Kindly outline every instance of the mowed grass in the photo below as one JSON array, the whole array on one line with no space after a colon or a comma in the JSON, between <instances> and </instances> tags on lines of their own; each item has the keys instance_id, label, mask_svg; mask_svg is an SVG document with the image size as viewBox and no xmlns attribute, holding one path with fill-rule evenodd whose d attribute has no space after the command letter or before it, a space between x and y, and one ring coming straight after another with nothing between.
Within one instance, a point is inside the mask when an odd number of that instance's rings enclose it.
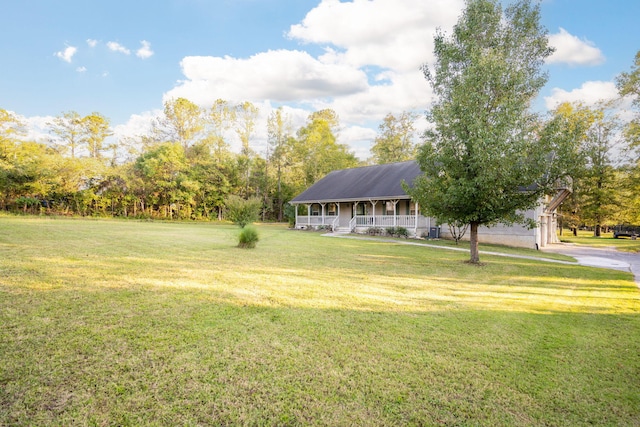
<instances>
[{"instance_id":1,"label":"mowed grass","mask_svg":"<svg viewBox=\"0 0 640 427\"><path fill-rule=\"evenodd\" d=\"M608 247L627 252L640 252L640 240L623 237L615 239L613 236L613 232L606 233L602 233L600 237L594 237L593 231L579 230L577 236L573 236L570 230L564 230L563 235L559 236L562 242L599 247L603 248Z\"/></svg>"},{"instance_id":2,"label":"mowed grass","mask_svg":"<svg viewBox=\"0 0 640 427\"><path fill-rule=\"evenodd\" d=\"M629 273L530 260L483 256L484 267L465 264L468 253L383 242L328 238L316 233L290 231L279 225L257 226L262 238L254 250L237 249L236 227L202 223L171 223L0 217L0 425L364 425L638 425L640 421L640 293Z\"/></svg>"}]
</instances>

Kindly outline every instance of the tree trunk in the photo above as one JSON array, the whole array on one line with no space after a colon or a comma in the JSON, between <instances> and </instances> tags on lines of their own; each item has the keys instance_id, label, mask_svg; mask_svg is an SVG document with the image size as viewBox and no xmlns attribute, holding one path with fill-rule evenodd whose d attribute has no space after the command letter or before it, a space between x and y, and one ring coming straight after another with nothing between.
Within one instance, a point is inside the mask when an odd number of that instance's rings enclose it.
<instances>
[{"instance_id":1,"label":"tree trunk","mask_svg":"<svg viewBox=\"0 0 640 427\"><path fill-rule=\"evenodd\" d=\"M474 264L478 264L480 260L479 261L478 238L478 222L470 222L470 258L469 262Z\"/></svg>"}]
</instances>

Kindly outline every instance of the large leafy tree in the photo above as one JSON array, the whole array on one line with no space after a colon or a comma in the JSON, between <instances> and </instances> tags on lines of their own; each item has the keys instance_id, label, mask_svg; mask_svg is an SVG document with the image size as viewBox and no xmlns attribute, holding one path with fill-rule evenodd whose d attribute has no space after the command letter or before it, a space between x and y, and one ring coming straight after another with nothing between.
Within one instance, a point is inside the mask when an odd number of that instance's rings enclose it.
<instances>
[{"instance_id":1,"label":"large leafy tree","mask_svg":"<svg viewBox=\"0 0 640 427\"><path fill-rule=\"evenodd\" d=\"M267 125L268 139L267 165L272 164L275 169L276 179L276 191L277 217L278 221L282 221L283 217L282 178L284 170L288 163L288 159L289 153L287 141L291 138L291 126L289 117L282 111L281 107L272 112L268 119Z\"/></svg>"},{"instance_id":2,"label":"large leafy tree","mask_svg":"<svg viewBox=\"0 0 640 427\"><path fill-rule=\"evenodd\" d=\"M397 117L390 113L385 117L383 121L379 126L379 133L375 140L371 150L373 157L373 161L377 164L381 164L411 160L415 158L416 146L414 140L415 132L415 128L414 124L417 117L415 113L404 111Z\"/></svg>"},{"instance_id":3,"label":"large leafy tree","mask_svg":"<svg viewBox=\"0 0 640 427\"><path fill-rule=\"evenodd\" d=\"M606 116L603 110L595 111L596 119L587 132L587 137L583 149L584 154L587 161L585 172L580 180L580 189L583 197L581 205L583 221L594 227L594 236L600 237L602 225L612 219L619 209L620 205L619 194L620 183L612 160L612 151L615 147L620 128L617 119Z\"/></svg>"},{"instance_id":4,"label":"large leafy tree","mask_svg":"<svg viewBox=\"0 0 640 427\"><path fill-rule=\"evenodd\" d=\"M354 154L349 151L347 145L337 143L337 133L339 125L338 115L332 109L325 109L310 114L306 125L298 130L296 139L289 142L293 143L292 152L292 160L297 172L297 180L300 185L300 189L306 188L331 171L356 166L358 162Z\"/></svg>"},{"instance_id":5,"label":"large leafy tree","mask_svg":"<svg viewBox=\"0 0 640 427\"><path fill-rule=\"evenodd\" d=\"M182 146L185 152L193 145L200 135L200 133L204 128L204 122L201 109L194 103L184 98L178 98L165 102L164 107L164 119L162 123L163 127L159 132L164 133L164 140L171 142L179 142Z\"/></svg>"},{"instance_id":6,"label":"large leafy tree","mask_svg":"<svg viewBox=\"0 0 640 427\"><path fill-rule=\"evenodd\" d=\"M93 158L101 158L104 147L104 143L105 139L113 134L110 128L110 124L109 119L96 112L93 113L82 118L82 122L84 137L89 152L89 156Z\"/></svg>"},{"instance_id":7,"label":"large leafy tree","mask_svg":"<svg viewBox=\"0 0 640 427\"><path fill-rule=\"evenodd\" d=\"M640 224L640 155L640 113L640 51L637 51L635 58L634 63L630 71L621 73L616 80L617 85L620 95L631 99L635 115L627 125L624 133L632 151L635 151L635 161L626 167L624 191L627 193L625 198L628 202L626 208L626 217L622 220L635 224Z\"/></svg>"},{"instance_id":8,"label":"large leafy tree","mask_svg":"<svg viewBox=\"0 0 640 427\"><path fill-rule=\"evenodd\" d=\"M76 111L68 111L57 117L49 124L51 131L56 138L57 144L63 153L69 151L71 158L77 157L78 151L86 142L83 119Z\"/></svg>"},{"instance_id":9,"label":"large leafy tree","mask_svg":"<svg viewBox=\"0 0 640 427\"><path fill-rule=\"evenodd\" d=\"M635 118L630 122L626 130L627 137L634 147L638 147L640 144L640 50L636 54L634 62L631 71L622 73L617 77L616 82L619 92L621 96L629 96L632 100L633 105L636 110Z\"/></svg>"},{"instance_id":10,"label":"large leafy tree","mask_svg":"<svg viewBox=\"0 0 640 427\"><path fill-rule=\"evenodd\" d=\"M153 204L157 204L159 208L164 209L164 217L173 216L171 204L178 202L183 198L181 184L184 179L184 174L187 168L185 153L182 144L178 143L171 143L167 142L159 145L155 148L148 151L138 158L134 167L136 172L141 179L145 188L145 197L147 206Z\"/></svg>"},{"instance_id":11,"label":"large leafy tree","mask_svg":"<svg viewBox=\"0 0 640 427\"><path fill-rule=\"evenodd\" d=\"M550 142L538 139L539 121L530 110L530 105L547 80L541 66L553 50L548 44L547 32L540 24L539 7L525 0L514 1L505 10L496 0L468 0L464 11L450 37L439 31L434 38L436 62L433 71L426 66L422 69L437 98L427 117L435 126L426 135L418 156L419 163L424 173L409 191L426 213L448 223L470 223L470 262L479 263L478 226L500 223L526 222L522 211L534 206L542 194L549 189L557 172L550 163Z\"/></svg>"},{"instance_id":12,"label":"large leafy tree","mask_svg":"<svg viewBox=\"0 0 640 427\"><path fill-rule=\"evenodd\" d=\"M258 192L251 189L253 169L256 153L251 149L250 142L255 130L256 121L259 113L259 109L249 101L245 101L237 106L236 120L235 124L236 126L235 130L241 142L241 152L237 159L238 174L243 182L242 184L243 188L242 192L247 197Z\"/></svg>"}]
</instances>

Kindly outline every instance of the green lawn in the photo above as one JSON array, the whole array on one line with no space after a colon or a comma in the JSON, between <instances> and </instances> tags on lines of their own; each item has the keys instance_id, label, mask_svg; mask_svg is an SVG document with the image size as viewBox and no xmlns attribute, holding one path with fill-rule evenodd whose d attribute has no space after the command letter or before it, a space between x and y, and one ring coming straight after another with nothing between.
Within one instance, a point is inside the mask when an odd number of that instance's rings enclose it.
<instances>
[{"instance_id":1,"label":"green lawn","mask_svg":"<svg viewBox=\"0 0 640 427\"><path fill-rule=\"evenodd\" d=\"M632 252L640 252L640 239L633 240L629 238L622 238L614 239L612 232L608 233L604 233L599 237L594 237L592 231L578 231L578 236L573 236L569 230L563 230L563 235L559 236L562 242L599 247L611 247L621 251Z\"/></svg>"},{"instance_id":2,"label":"green lawn","mask_svg":"<svg viewBox=\"0 0 640 427\"><path fill-rule=\"evenodd\" d=\"M236 249L236 227L211 224L0 217L0 425L342 425L638 425L640 421L640 291L626 272L484 255L482 268L465 263L468 253L383 242L328 238L316 233L291 231L280 225L259 225L261 239L255 250Z\"/></svg>"}]
</instances>

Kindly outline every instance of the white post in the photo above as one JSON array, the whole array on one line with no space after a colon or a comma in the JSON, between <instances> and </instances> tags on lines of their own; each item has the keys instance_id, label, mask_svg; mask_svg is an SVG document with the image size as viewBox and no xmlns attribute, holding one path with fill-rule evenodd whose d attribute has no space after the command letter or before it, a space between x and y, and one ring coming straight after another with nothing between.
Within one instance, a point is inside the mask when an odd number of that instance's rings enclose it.
<instances>
[{"instance_id":1,"label":"white post","mask_svg":"<svg viewBox=\"0 0 640 427\"><path fill-rule=\"evenodd\" d=\"M325 225L325 207L326 203L321 203L321 213L322 225Z\"/></svg>"},{"instance_id":2,"label":"white post","mask_svg":"<svg viewBox=\"0 0 640 427\"><path fill-rule=\"evenodd\" d=\"M397 206L398 200L392 200L393 205L394 209L394 215L393 226L396 227L397 225Z\"/></svg>"},{"instance_id":3,"label":"white post","mask_svg":"<svg viewBox=\"0 0 640 427\"><path fill-rule=\"evenodd\" d=\"M359 204L359 202L357 201L353 203L352 210L353 218L356 218L355 224L357 227L357 207Z\"/></svg>"},{"instance_id":4,"label":"white post","mask_svg":"<svg viewBox=\"0 0 640 427\"><path fill-rule=\"evenodd\" d=\"M340 225L340 207L341 203L339 202L337 202L337 207L338 223L338 228Z\"/></svg>"},{"instance_id":5,"label":"white post","mask_svg":"<svg viewBox=\"0 0 640 427\"><path fill-rule=\"evenodd\" d=\"M374 201L376 202L370 200L371 203L373 208L373 227L377 226L376 225L376 207L377 201Z\"/></svg>"},{"instance_id":6,"label":"white post","mask_svg":"<svg viewBox=\"0 0 640 427\"><path fill-rule=\"evenodd\" d=\"M311 209L311 204L307 204L307 225L308 229L310 227Z\"/></svg>"},{"instance_id":7,"label":"white post","mask_svg":"<svg viewBox=\"0 0 640 427\"><path fill-rule=\"evenodd\" d=\"M299 226L298 225L298 211L299 205L297 204L293 206L295 206L295 227Z\"/></svg>"}]
</instances>

